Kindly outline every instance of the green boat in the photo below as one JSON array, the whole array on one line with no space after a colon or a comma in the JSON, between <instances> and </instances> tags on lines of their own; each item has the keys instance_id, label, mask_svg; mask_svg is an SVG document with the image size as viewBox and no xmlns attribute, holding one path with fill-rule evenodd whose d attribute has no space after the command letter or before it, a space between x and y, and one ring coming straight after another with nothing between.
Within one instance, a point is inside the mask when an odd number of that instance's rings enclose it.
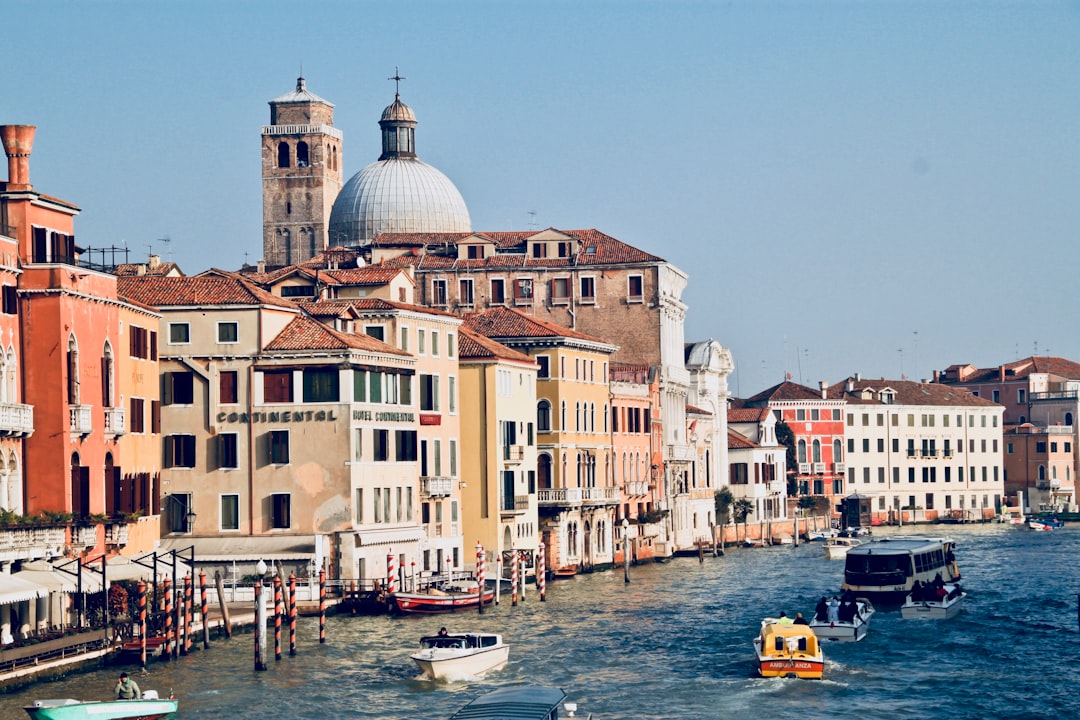
<instances>
[{"instance_id":1,"label":"green boat","mask_svg":"<svg viewBox=\"0 0 1080 720\"><path fill-rule=\"evenodd\" d=\"M175 698L159 699L155 697L147 698L144 692L144 698L136 700L97 701L83 701L71 699L36 700L33 705L23 708L33 720L162 720L174 717L179 703Z\"/></svg>"}]
</instances>

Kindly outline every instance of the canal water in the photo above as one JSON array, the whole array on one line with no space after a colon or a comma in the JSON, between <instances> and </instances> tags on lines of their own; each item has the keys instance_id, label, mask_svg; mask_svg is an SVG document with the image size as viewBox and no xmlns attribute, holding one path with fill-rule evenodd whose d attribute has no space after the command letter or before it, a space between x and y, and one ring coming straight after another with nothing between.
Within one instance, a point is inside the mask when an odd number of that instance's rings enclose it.
<instances>
[{"instance_id":1,"label":"canal water","mask_svg":"<svg viewBox=\"0 0 1080 720\"><path fill-rule=\"evenodd\" d=\"M864 642L826 644L826 679L820 681L755 678L752 643L763 615L810 613L821 594L838 592L843 562L826 560L820 543L729 551L723 558L687 558L631 568L631 583L625 585L621 569L550 583L545 604L530 587L526 601L514 609L505 595L499 608L432 617L333 617L328 620L328 643L317 644L317 619L300 619L298 656L275 662L271 654L268 672L252 672L252 635L242 634L172 663L154 663L145 676L132 669L141 686L180 697L180 719L359 718L442 720L477 695L502 686L527 682L560 687L597 720L644 718L939 718L951 720L1077 712L1076 657L1080 648L1077 607L1080 525L1044 534L1006 525L920 527L891 532L949 534L958 539L957 555L968 594L962 614L950 621L904 621L895 609L878 611ZM502 633L512 646L508 667L479 681L444 684L420 680L408 654L420 636L445 625L452 631L477 630ZM0 719L24 717L20 708L38 697L105 698L120 670L108 667L0 697Z\"/></svg>"}]
</instances>

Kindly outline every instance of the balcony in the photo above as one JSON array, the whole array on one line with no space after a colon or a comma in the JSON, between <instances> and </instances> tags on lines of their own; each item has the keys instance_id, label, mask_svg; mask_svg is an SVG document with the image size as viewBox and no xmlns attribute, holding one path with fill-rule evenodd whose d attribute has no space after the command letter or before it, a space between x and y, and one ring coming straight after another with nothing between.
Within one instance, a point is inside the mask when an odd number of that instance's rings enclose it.
<instances>
[{"instance_id":1,"label":"balcony","mask_svg":"<svg viewBox=\"0 0 1080 720\"><path fill-rule=\"evenodd\" d=\"M1029 396L1031 402L1035 402L1069 400L1074 401L1078 399L1078 392L1074 390L1069 391L1043 392L1032 392Z\"/></svg>"},{"instance_id":2,"label":"balcony","mask_svg":"<svg viewBox=\"0 0 1080 720\"><path fill-rule=\"evenodd\" d=\"M938 451L933 449L926 450L920 450L920 456L924 458L936 458L938 455Z\"/></svg>"},{"instance_id":3,"label":"balcony","mask_svg":"<svg viewBox=\"0 0 1080 720\"><path fill-rule=\"evenodd\" d=\"M1061 488L1061 480L1056 478L1052 479L1038 479L1036 482L1036 489L1041 490L1057 490Z\"/></svg>"},{"instance_id":4,"label":"balcony","mask_svg":"<svg viewBox=\"0 0 1080 720\"><path fill-rule=\"evenodd\" d=\"M69 408L70 432L74 434L83 435L87 435L91 433L92 429L92 406L88 405L71 405Z\"/></svg>"},{"instance_id":5,"label":"balcony","mask_svg":"<svg viewBox=\"0 0 1080 720\"><path fill-rule=\"evenodd\" d=\"M811 464L807 462L799 462L798 465L798 473L804 475L810 474L811 470Z\"/></svg>"},{"instance_id":6,"label":"balcony","mask_svg":"<svg viewBox=\"0 0 1080 720\"><path fill-rule=\"evenodd\" d=\"M833 470L834 474L841 475L845 474L846 470L845 464L841 462L834 462L833 465Z\"/></svg>"},{"instance_id":7,"label":"balcony","mask_svg":"<svg viewBox=\"0 0 1080 720\"><path fill-rule=\"evenodd\" d=\"M116 407L111 408L105 408L105 432L117 436L122 435L126 433L126 417L124 408Z\"/></svg>"},{"instance_id":8,"label":"balcony","mask_svg":"<svg viewBox=\"0 0 1080 720\"><path fill-rule=\"evenodd\" d=\"M813 474L824 474L826 471L826 464L822 462L813 462Z\"/></svg>"},{"instance_id":9,"label":"balcony","mask_svg":"<svg viewBox=\"0 0 1080 720\"><path fill-rule=\"evenodd\" d=\"M524 446L518 445L504 446L504 460L508 463L521 463L524 459Z\"/></svg>"},{"instance_id":10,"label":"balcony","mask_svg":"<svg viewBox=\"0 0 1080 720\"><path fill-rule=\"evenodd\" d=\"M105 534L105 545L124 546L128 543L129 531L129 524L121 522L114 522L106 525Z\"/></svg>"},{"instance_id":11,"label":"balcony","mask_svg":"<svg viewBox=\"0 0 1080 720\"><path fill-rule=\"evenodd\" d=\"M27 437L33 433L34 409L32 405L9 403L0 403L0 436Z\"/></svg>"},{"instance_id":12,"label":"balcony","mask_svg":"<svg viewBox=\"0 0 1080 720\"><path fill-rule=\"evenodd\" d=\"M76 525L71 528L72 546L80 546L88 548L95 546L97 543L97 525Z\"/></svg>"},{"instance_id":13,"label":"balcony","mask_svg":"<svg viewBox=\"0 0 1080 720\"><path fill-rule=\"evenodd\" d=\"M644 482L628 482L624 484L624 492L628 497L643 496L648 495L649 491L648 483Z\"/></svg>"},{"instance_id":14,"label":"balcony","mask_svg":"<svg viewBox=\"0 0 1080 720\"><path fill-rule=\"evenodd\" d=\"M547 489L537 489L537 496L538 504L542 506L555 506L578 505L582 502L582 488L547 488Z\"/></svg>"},{"instance_id":15,"label":"balcony","mask_svg":"<svg viewBox=\"0 0 1080 720\"><path fill-rule=\"evenodd\" d=\"M444 497L452 494L452 478L441 476L423 476L420 478L421 484L421 494L431 497Z\"/></svg>"},{"instance_id":16,"label":"balcony","mask_svg":"<svg viewBox=\"0 0 1080 720\"><path fill-rule=\"evenodd\" d=\"M608 487L594 487L581 489L583 501L598 504L618 504L620 499L618 487L614 486ZM710 489L708 497L712 497L712 492Z\"/></svg>"},{"instance_id":17,"label":"balcony","mask_svg":"<svg viewBox=\"0 0 1080 720\"><path fill-rule=\"evenodd\" d=\"M25 560L62 555L66 541L66 527L58 527L17 527L0 529L0 560L7 562L18 560Z\"/></svg>"},{"instance_id":18,"label":"balcony","mask_svg":"<svg viewBox=\"0 0 1080 720\"><path fill-rule=\"evenodd\" d=\"M501 514L505 516L514 516L523 514L527 512L530 504L529 499L530 495L519 495L511 497L504 497L501 501Z\"/></svg>"}]
</instances>

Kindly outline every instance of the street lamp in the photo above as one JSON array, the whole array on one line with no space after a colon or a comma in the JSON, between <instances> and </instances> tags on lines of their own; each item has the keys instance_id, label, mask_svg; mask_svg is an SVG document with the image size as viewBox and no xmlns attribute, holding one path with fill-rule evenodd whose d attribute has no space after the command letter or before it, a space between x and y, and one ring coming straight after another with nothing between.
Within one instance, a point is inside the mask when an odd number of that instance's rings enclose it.
<instances>
[{"instance_id":1,"label":"street lamp","mask_svg":"<svg viewBox=\"0 0 1080 720\"><path fill-rule=\"evenodd\" d=\"M265 576L268 568L266 563L264 560L260 559L257 564L256 567L257 574L261 577Z\"/></svg>"}]
</instances>

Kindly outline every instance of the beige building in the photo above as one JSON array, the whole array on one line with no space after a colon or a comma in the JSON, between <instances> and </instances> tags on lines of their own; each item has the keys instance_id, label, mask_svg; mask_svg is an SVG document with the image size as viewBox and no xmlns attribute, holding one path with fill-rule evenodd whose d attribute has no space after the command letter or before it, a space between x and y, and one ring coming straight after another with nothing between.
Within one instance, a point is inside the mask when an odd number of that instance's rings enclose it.
<instances>
[{"instance_id":1,"label":"beige building","mask_svg":"<svg viewBox=\"0 0 1080 720\"><path fill-rule=\"evenodd\" d=\"M527 566L532 567L538 543L536 404L537 365L530 357L462 327L459 345L460 358L462 414L467 420L462 429L462 503L464 535L470 542L479 541L493 558L499 555L506 574L513 549L524 553Z\"/></svg>"},{"instance_id":2,"label":"beige building","mask_svg":"<svg viewBox=\"0 0 1080 720\"><path fill-rule=\"evenodd\" d=\"M230 574L246 574L260 559L303 576L325 566L333 577L385 580L387 557L392 553L399 568L419 560L422 531L416 520L418 417L414 389L415 360L400 350L365 335L336 331L302 314L297 306L239 278L222 275L193 278L122 278L123 296L161 312L159 352L163 393L162 549L195 548L196 561Z\"/></svg>"}]
</instances>

